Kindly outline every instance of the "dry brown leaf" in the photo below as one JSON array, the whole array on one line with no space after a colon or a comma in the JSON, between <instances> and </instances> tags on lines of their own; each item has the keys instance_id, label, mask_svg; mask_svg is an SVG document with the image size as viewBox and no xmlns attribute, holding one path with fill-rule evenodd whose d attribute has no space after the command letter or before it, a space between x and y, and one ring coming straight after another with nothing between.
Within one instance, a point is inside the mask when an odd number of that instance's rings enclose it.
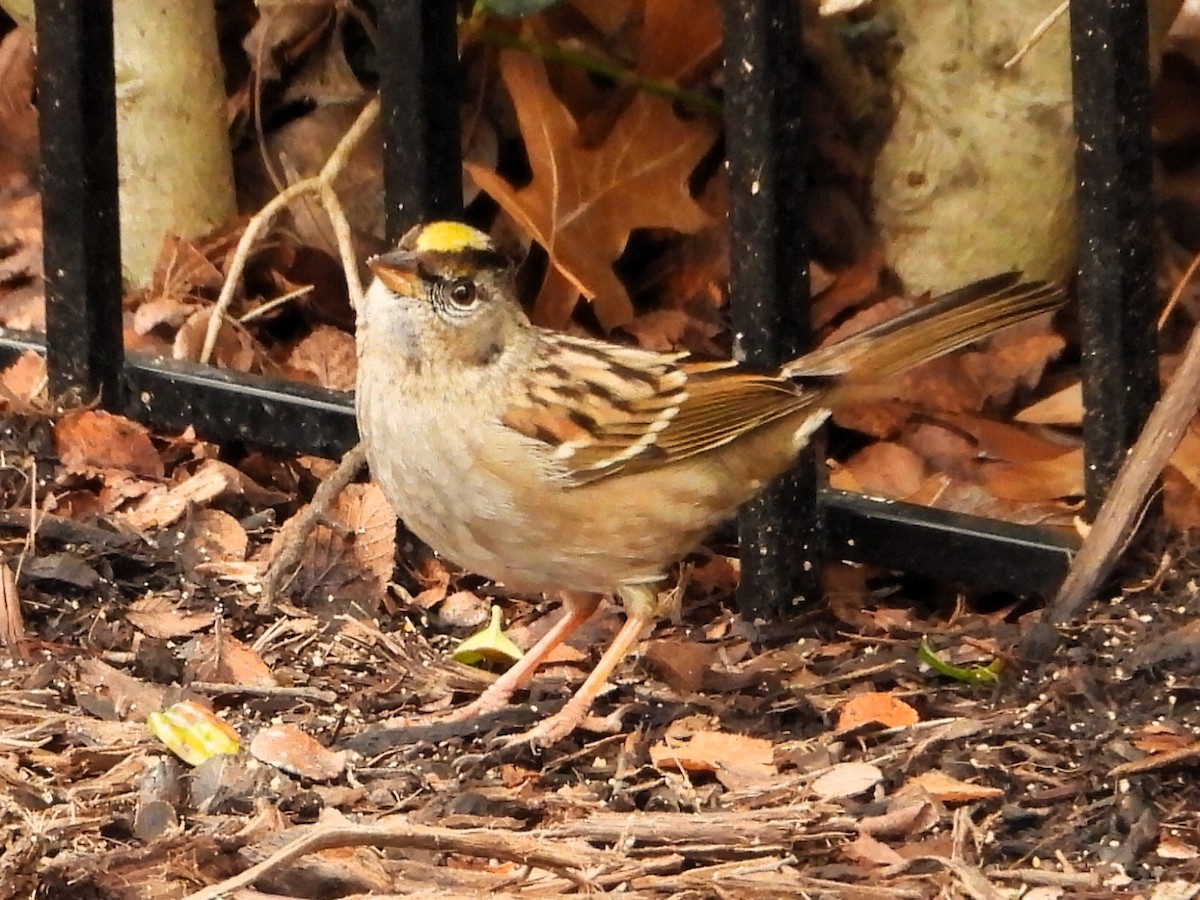
<instances>
[{"instance_id":1,"label":"dry brown leaf","mask_svg":"<svg viewBox=\"0 0 1200 900\"><path fill-rule=\"evenodd\" d=\"M161 492L166 491L160 481L143 479L121 471L109 470L104 473L103 484L97 497L100 510L107 513L120 509L126 502L146 496L156 491ZM80 504L81 508L86 509L86 504Z\"/></svg>"},{"instance_id":2,"label":"dry brown leaf","mask_svg":"<svg viewBox=\"0 0 1200 900\"><path fill-rule=\"evenodd\" d=\"M643 16L641 43L636 69L638 73L649 78L684 84L693 81L698 71L718 64L721 39L720 5L709 0L646 0Z\"/></svg>"},{"instance_id":3,"label":"dry brown leaf","mask_svg":"<svg viewBox=\"0 0 1200 900\"><path fill-rule=\"evenodd\" d=\"M354 336L328 325L318 325L290 351L286 361L288 366L311 377L317 383L332 390L353 391L355 384L357 358Z\"/></svg>"},{"instance_id":4,"label":"dry brown leaf","mask_svg":"<svg viewBox=\"0 0 1200 900\"><path fill-rule=\"evenodd\" d=\"M412 605L420 609L428 610L445 598L452 578L452 573L440 559L430 556L421 561L412 573L423 589L411 599Z\"/></svg>"},{"instance_id":5,"label":"dry brown leaf","mask_svg":"<svg viewBox=\"0 0 1200 900\"><path fill-rule=\"evenodd\" d=\"M1076 382L1019 411L1015 417L1016 421L1033 424L1079 426L1082 422L1083 410L1082 387L1081 382Z\"/></svg>"},{"instance_id":6,"label":"dry brown leaf","mask_svg":"<svg viewBox=\"0 0 1200 900\"><path fill-rule=\"evenodd\" d=\"M14 196L30 188L36 180L38 155L38 116L34 102L35 60L32 28L16 28L6 33L0 43L0 131L3 135L0 145L0 193L7 197Z\"/></svg>"},{"instance_id":7,"label":"dry brown leaf","mask_svg":"<svg viewBox=\"0 0 1200 900\"><path fill-rule=\"evenodd\" d=\"M1188 481L1195 489L1200 490L1200 435L1197 431L1197 423L1193 422L1184 432L1176 449L1170 458L1170 466Z\"/></svg>"},{"instance_id":8,"label":"dry brown leaf","mask_svg":"<svg viewBox=\"0 0 1200 900\"><path fill-rule=\"evenodd\" d=\"M19 358L0 373L0 383L3 387L0 391L0 404L6 399L6 392L16 398L21 403L19 411L26 412L32 411L32 406L27 402L46 389L46 369L44 357L32 351L25 351Z\"/></svg>"},{"instance_id":9,"label":"dry brown leaf","mask_svg":"<svg viewBox=\"0 0 1200 900\"><path fill-rule=\"evenodd\" d=\"M906 859L890 847L866 833L860 833L855 840L844 845L840 848L845 855L853 861L867 863L878 866L902 865Z\"/></svg>"},{"instance_id":10,"label":"dry brown leaf","mask_svg":"<svg viewBox=\"0 0 1200 900\"><path fill-rule=\"evenodd\" d=\"M162 596L154 595L136 601L129 606L126 617L132 624L151 637L169 639L192 634L211 625L215 619L213 611L186 611Z\"/></svg>"},{"instance_id":11,"label":"dry brown leaf","mask_svg":"<svg viewBox=\"0 0 1200 900\"><path fill-rule=\"evenodd\" d=\"M1052 433L1042 433L1004 421L1000 421L971 413L961 413L939 416L951 426L971 436L976 445L978 455L986 460L1022 462L1054 460L1067 450L1072 449L1077 442L1064 439L1056 439Z\"/></svg>"},{"instance_id":12,"label":"dry brown leaf","mask_svg":"<svg viewBox=\"0 0 1200 900\"><path fill-rule=\"evenodd\" d=\"M915 725L920 719L919 714L910 705L888 693L878 692L869 692L856 695L849 700L841 710L836 728L838 732L848 731L869 723L876 723L889 728Z\"/></svg>"},{"instance_id":13,"label":"dry brown leaf","mask_svg":"<svg viewBox=\"0 0 1200 900\"><path fill-rule=\"evenodd\" d=\"M961 358L963 369L979 388L986 400L1005 403L1019 387L1031 388L1039 382L1047 364L1061 353L1067 342L1049 327L1049 316L1007 329L990 339L984 349L965 352Z\"/></svg>"},{"instance_id":14,"label":"dry brown leaf","mask_svg":"<svg viewBox=\"0 0 1200 900\"><path fill-rule=\"evenodd\" d=\"M925 480L924 462L915 452L899 444L888 442L877 442L864 448L845 463L839 474L853 477L857 490L868 495L896 498L905 498L916 492Z\"/></svg>"},{"instance_id":15,"label":"dry brown leaf","mask_svg":"<svg viewBox=\"0 0 1200 900\"><path fill-rule=\"evenodd\" d=\"M180 548L181 557L186 568L190 571L200 571L203 567L213 563L238 562L245 560L249 544L248 535L237 519L222 510L202 509L196 511L190 518L188 532Z\"/></svg>"},{"instance_id":16,"label":"dry brown leaf","mask_svg":"<svg viewBox=\"0 0 1200 900\"><path fill-rule=\"evenodd\" d=\"M155 298L181 298L197 296L203 292L220 290L225 278L220 270L194 242L172 234L165 234L157 257L151 284L151 296Z\"/></svg>"},{"instance_id":17,"label":"dry brown leaf","mask_svg":"<svg viewBox=\"0 0 1200 900\"><path fill-rule=\"evenodd\" d=\"M812 788L817 797L828 800L846 798L865 793L883 780L883 772L873 764L858 762L839 763L813 781Z\"/></svg>"},{"instance_id":18,"label":"dry brown leaf","mask_svg":"<svg viewBox=\"0 0 1200 900\"><path fill-rule=\"evenodd\" d=\"M693 772L711 771L728 787L735 783L740 786L768 781L776 775L773 746L768 740L737 734L710 730L702 717L692 717L672 723L662 741L650 747L651 762L656 768Z\"/></svg>"},{"instance_id":19,"label":"dry brown leaf","mask_svg":"<svg viewBox=\"0 0 1200 900\"><path fill-rule=\"evenodd\" d=\"M395 562L395 531L398 517L378 485L373 484L351 485L341 494L331 510L330 520L343 524L354 536L353 553L358 564L383 584L390 580Z\"/></svg>"},{"instance_id":20,"label":"dry brown leaf","mask_svg":"<svg viewBox=\"0 0 1200 900\"><path fill-rule=\"evenodd\" d=\"M1084 486L1083 450L1079 449L1069 451L1050 459L1014 463L1000 462L988 464L982 467L982 484L993 496L1004 499L1028 502L1038 502L1083 495Z\"/></svg>"},{"instance_id":21,"label":"dry brown leaf","mask_svg":"<svg viewBox=\"0 0 1200 900\"><path fill-rule=\"evenodd\" d=\"M76 409L63 416L54 426L55 449L62 463L69 471L87 473L105 469L116 469L147 478L163 478L164 464L145 427L126 418L98 410Z\"/></svg>"},{"instance_id":22,"label":"dry brown leaf","mask_svg":"<svg viewBox=\"0 0 1200 900\"><path fill-rule=\"evenodd\" d=\"M316 527L306 542L303 558L293 583L296 591L311 602L320 602L327 612L336 612L344 608L359 613L372 613L381 598L384 585L390 580L394 565L396 514L377 485L353 485L347 487L333 504L327 517L329 524Z\"/></svg>"},{"instance_id":23,"label":"dry brown leaf","mask_svg":"<svg viewBox=\"0 0 1200 900\"><path fill-rule=\"evenodd\" d=\"M150 714L162 708L165 691L163 687L143 681L96 659L84 659L79 664L75 689L80 694L91 694L107 703L113 713L123 719L142 721ZM81 706L96 714L101 711L81 700Z\"/></svg>"},{"instance_id":24,"label":"dry brown leaf","mask_svg":"<svg viewBox=\"0 0 1200 900\"><path fill-rule=\"evenodd\" d=\"M1197 847L1169 834L1164 834L1155 850L1155 854L1163 859L1182 860L1193 860L1200 856L1200 851Z\"/></svg>"},{"instance_id":25,"label":"dry brown leaf","mask_svg":"<svg viewBox=\"0 0 1200 900\"><path fill-rule=\"evenodd\" d=\"M251 647L227 634L212 634L198 637L189 642L183 652L186 659L185 672L190 680L258 686L276 686L278 682L267 665Z\"/></svg>"},{"instance_id":26,"label":"dry brown leaf","mask_svg":"<svg viewBox=\"0 0 1200 900\"><path fill-rule=\"evenodd\" d=\"M211 361L214 365L245 373L261 373L271 368L267 354L259 347L245 328L225 318L220 326ZM190 315L175 335L172 353L174 359L193 361L198 360L204 344L212 308L203 308Z\"/></svg>"},{"instance_id":27,"label":"dry brown leaf","mask_svg":"<svg viewBox=\"0 0 1200 900\"><path fill-rule=\"evenodd\" d=\"M716 660L719 647L715 644L708 644L683 638L664 638L647 641L642 658L651 670L675 690L682 693L693 693L701 688L705 675Z\"/></svg>"},{"instance_id":28,"label":"dry brown leaf","mask_svg":"<svg viewBox=\"0 0 1200 900\"><path fill-rule=\"evenodd\" d=\"M138 304L133 314L131 325L134 334L144 336L160 326L166 326L171 329L176 329L182 326L185 321L197 311L197 303L174 297L158 297L148 299Z\"/></svg>"},{"instance_id":29,"label":"dry brown leaf","mask_svg":"<svg viewBox=\"0 0 1200 900\"><path fill-rule=\"evenodd\" d=\"M684 232L696 231L708 223L708 217L692 198L687 183L695 167L714 142L715 128L707 119L679 120L665 99L638 91L599 147L580 147L577 123L552 91L543 64L529 55L505 50L501 55L500 69L514 103L533 174L531 184L517 190L492 171L470 163L466 167L476 183L545 248L552 262L584 296L594 300L598 320L609 330L632 320L632 307L625 288L612 269L633 228L666 228Z\"/></svg>"},{"instance_id":30,"label":"dry brown leaf","mask_svg":"<svg viewBox=\"0 0 1200 900\"><path fill-rule=\"evenodd\" d=\"M312 737L293 725L277 725L261 729L253 738L248 749L253 756L262 762L303 778L315 781L331 781L339 777L345 769L348 756L348 751L332 751L322 745Z\"/></svg>"},{"instance_id":31,"label":"dry brown leaf","mask_svg":"<svg viewBox=\"0 0 1200 900\"><path fill-rule=\"evenodd\" d=\"M463 629L472 629L480 627L488 621L491 607L489 602L471 591L461 590L450 594L438 605L433 619L439 627Z\"/></svg>"},{"instance_id":32,"label":"dry brown leaf","mask_svg":"<svg viewBox=\"0 0 1200 900\"><path fill-rule=\"evenodd\" d=\"M1193 738L1188 734L1168 725L1152 723L1141 728L1138 734L1130 741L1134 746L1148 754L1167 753L1180 750L1193 742Z\"/></svg>"},{"instance_id":33,"label":"dry brown leaf","mask_svg":"<svg viewBox=\"0 0 1200 900\"><path fill-rule=\"evenodd\" d=\"M922 799L902 803L882 815L865 817L859 820L857 826L860 832L875 835L883 835L906 838L927 831L939 822L938 808L928 799Z\"/></svg>"},{"instance_id":34,"label":"dry brown leaf","mask_svg":"<svg viewBox=\"0 0 1200 900\"><path fill-rule=\"evenodd\" d=\"M1004 793L1002 789L974 784L960 780L938 770L931 770L909 779L897 792L897 797L912 795L927 795L945 804L958 804L1002 797Z\"/></svg>"}]
</instances>

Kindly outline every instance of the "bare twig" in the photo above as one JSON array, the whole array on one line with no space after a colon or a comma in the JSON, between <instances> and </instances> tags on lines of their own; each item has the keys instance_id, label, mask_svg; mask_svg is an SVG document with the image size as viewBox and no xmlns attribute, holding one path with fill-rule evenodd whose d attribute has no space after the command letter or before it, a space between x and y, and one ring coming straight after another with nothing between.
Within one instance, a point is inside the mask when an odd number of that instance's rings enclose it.
<instances>
[{"instance_id":1,"label":"bare twig","mask_svg":"<svg viewBox=\"0 0 1200 900\"><path fill-rule=\"evenodd\" d=\"M420 849L511 861L565 874L578 886L588 883L578 872L583 869L607 863L618 864L620 857L578 844L552 843L528 834L485 829L455 829L417 824L401 819L378 825L339 825L315 827L258 864L231 878L190 895L186 900L216 900L286 866L302 856L330 849L360 846Z\"/></svg>"},{"instance_id":2,"label":"bare twig","mask_svg":"<svg viewBox=\"0 0 1200 900\"><path fill-rule=\"evenodd\" d=\"M322 690L317 688L300 686L255 685L215 682L191 682L186 686L191 690L208 694L228 694L252 696L291 698L314 700L325 703L337 702L336 692Z\"/></svg>"},{"instance_id":3,"label":"bare twig","mask_svg":"<svg viewBox=\"0 0 1200 900\"><path fill-rule=\"evenodd\" d=\"M1057 595L1044 614L1043 621L1051 626L1066 623L1113 569L1143 510L1146 497L1179 443L1200 402L1200 331L1199 327L1192 333L1180 365L1167 389L1152 411L1140 435L1121 468Z\"/></svg>"},{"instance_id":4,"label":"bare twig","mask_svg":"<svg viewBox=\"0 0 1200 900\"><path fill-rule=\"evenodd\" d=\"M310 503L286 524L280 537L280 550L271 561L264 577L262 599L259 605L260 610L266 611L272 607L283 583L300 561L308 535L324 519L336 498L357 475L366 463L365 449L361 443L347 452L333 473L318 486Z\"/></svg>"},{"instance_id":5,"label":"bare twig","mask_svg":"<svg viewBox=\"0 0 1200 900\"><path fill-rule=\"evenodd\" d=\"M1060 5L1042 20L1012 57L1003 64L1003 69L1007 71L1017 65L1032 48L1059 19L1066 14L1069 7L1069 0L1063 0Z\"/></svg>"},{"instance_id":6,"label":"bare twig","mask_svg":"<svg viewBox=\"0 0 1200 900\"><path fill-rule=\"evenodd\" d=\"M280 211L294 201L304 196L315 194L329 216L334 230L352 304L359 309L363 291L358 272L350 228L332 186L334 181L346 166L350 154L377 119L379 112L379 99L375 98L365 106L354 123L339 142L318 174L288 186L258 211L248 222L232 257L226 278L210 319L199 362L208 363L214 350L221 323L225 317L254 244Z\"/></svg>"}]
</instances>

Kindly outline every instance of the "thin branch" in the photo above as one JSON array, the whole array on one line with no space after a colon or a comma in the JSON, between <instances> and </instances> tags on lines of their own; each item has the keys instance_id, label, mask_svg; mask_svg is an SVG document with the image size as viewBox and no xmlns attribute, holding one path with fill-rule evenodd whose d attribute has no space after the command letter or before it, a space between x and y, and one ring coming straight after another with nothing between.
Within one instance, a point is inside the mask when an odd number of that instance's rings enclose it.
<instances>
[{"instance_id":1,"label":"thin branch","mask_svg":"<svg viewBox=\"0 0 1200 900\"><path fill-rule=\"evenodd\" d=\"M354 123L339 142L318 174L290 185L266 204L250 219L237 245L223 286L210 319L199 361L206 364L212 356L221 324L226 315L254 244L280 211L299 198L311 194L316 195L330 218L334 229L352 303L358 307L362 292L349 224L332 187L334 181L346 166L351 153L379 116L379 99L375 98L365 106Z\"/></svg>"},{"instance_id":2,"label":"thin branch","mask_svg":"<svg viewBox=\"0 0 1200 900\"><path fill-rule=\"evenodd\" d=\"M186 900L216 900L234 891L251 885L264 876L282 869L300 857L325 850L361 846L397 848L412 848L504 860L532 866L567 875L576 885L587 885L587 880L577 873L583 868L620 860L609 854L584 846L548 842L527 834L485 829L457 829L420 825L404 820L390 820L380 825L339 825L314 827L266 859L235 876L190 895Z\"/></svg>"},{"instance_id":3,"label":"thin branch","mask_svg":"<svg viewBox=\"0 0 1200 900\"><path fill-rule=\"evenodd\" d=\"M1152 411L1120 470L1057 595L1044 613L1043 622L1053 626L1066 623L1113 569L1143 509L1146 497L1177 447L1200 402L1200 328L1196 328L1191 335L1180 364L1170 384ZM1192 265L1187 272L1194 273L1197 267Z\"/></svg>"}]
</instances>

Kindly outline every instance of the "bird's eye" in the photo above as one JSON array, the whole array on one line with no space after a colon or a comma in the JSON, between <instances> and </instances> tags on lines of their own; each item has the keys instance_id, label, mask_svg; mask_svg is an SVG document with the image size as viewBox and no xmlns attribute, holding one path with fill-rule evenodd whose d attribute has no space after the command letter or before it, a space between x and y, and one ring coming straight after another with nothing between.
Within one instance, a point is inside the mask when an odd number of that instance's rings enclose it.
<instances>
[{"instance_id":1,"label":"bird's eye","mask_svg":"<svg viewBox=\"0 0 1200 900\"><path fill-rule=\"evenodd\" d=\"M468 307L475 303L477 295L476 285L471 280L461 280L452 285L449 291L449 297L455 305L462 307Z\"/></svg>"}]
</instances>

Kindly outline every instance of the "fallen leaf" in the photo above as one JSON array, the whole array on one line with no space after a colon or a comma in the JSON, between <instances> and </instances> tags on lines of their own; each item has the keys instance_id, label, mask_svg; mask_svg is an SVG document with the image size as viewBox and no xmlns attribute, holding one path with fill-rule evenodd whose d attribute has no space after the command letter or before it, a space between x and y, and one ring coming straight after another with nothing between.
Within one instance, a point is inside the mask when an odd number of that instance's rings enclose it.
<instances>
[{"instance_id":1,"label":"fallen leaf","mask_svg":"<svg viewBox=\"0 0 1200 900\"><path fill-rule=\"evenodd\" d=\"M868 763L848 762L835 765L812 782L812 790L818 797L828 800L846 798L864 793L883 781L883 773L877 766Z\"/></svg>"},{"instance_id":2,"label":"fallen leaf","mask_svg":"<svg viewBox=\"0 0 1200 900\"><path fill-rule=\"evenodd\" d=\"M897 797L913 795L927 795L947 805L966 803L1002 797L1004 793L1002 789L974 784L960 780L937 770L931 770L909 779L897 792Z\"/></svg>"},{"instance_id":3,"label":"fallen leaf","mask_svg":"<svg viewBox=\"0 0 1200 900\"><path fill-rule=\"evenodd\" d=\"M1167 725L1152 723L1140 729L1139 734L1130 741L1133 745L1147 754L1167 753L1179 750L1191 744L1193 740L1190 735Z\"/></svg>"},{"instance_id":4,"label":"fallen leaf","mask_svg":"<svg viewBox=\"0 0 1200 900\"><path fill-rule=\"evenodd\" d=\"M858 821L857 826L860 832L877 836L910 837L928 830L938 823L939 817L937 810L931 800L922 798L918 800L904 802L882 815L864 817Z\"/></svg>"},{"instance_id":5,"label":"fallen leaf","mask_svg":"<svg viewBox=\"0 0 1200 900\"><path fill-rule=\"evenodd\" d=\"M1161 858L1176 860L1193 860L1200 856L1200 851L1193 845L1186 842L1175 836L1169 835L1164 835L1155 850L1155 854Z\"/></svg>"},{"instance_id":6,"label":"fallen leaf","mask_svg":"<svg viewBox=\"0 0 1200 900\"><path fill-rule=\"evenodd\" d=\"M920 488L925 478L924 461L913 451L897 443L880 441L869 445L857 453L840 468L841 476L851 475L858 491L868 495L902 499L910 496Z\"/></svg>"},{"instance_id":7,"label":"fallen leaf","mask_svg":"<svg viewBox=\"0 0 1200 900\"><path fill-rule=\"evenodd\" d=\"M213 611L185 611L162 596L155 595L136 601L129 606L126 617L133 625L151 637L166 639L192 634L211 625L215 619Z\"/></svg>"},{"instance_id":8,"label":"fallen leaf","mask_svg":"<svg viewBox=\"0 0 1200 900\"><path fill-rule=\"evenodd\" d=\"M162 711L155 711L148 716L147 728L177 756L189 765L198 766L217 755L238 753L240 746L240 739L235 729L207 708L194 701L181 701Z\"/></svg>"},{"instance_id":9,"label":"fallen leaf","mask_svg":"<svg viewBox=\"0 0 1200 900\"><path fill-rule=\"evenodd\" d=\"M384 586L391 578L395 561L395 544L396 514L376 484L351 484L340 494L327 515L328 525L318 525L308 537L301 562L293 582L293 590L310 603L321 603L328 614L346 611L369 614L377 607Z\"/></svg>"},{"instance_id":10,"label":"fallen leaf","mask_svg":"<svg viewBox=\"0 0 1200 900\"><path fill-rule=\"evenodd\" d=\"M1082 424L1083 410L1082 387L1081 382L1075 382L1018 412L1014 417L1016 421L1032 424L1077 426Z\"/></svg>"},{"instance_id":11,"label":"fallen leaf","mask_svg":"<svg viewBox=\"0 0 1200 900\"><path fill-rule=\"evenodd\" d=\"M70 471L88 473L103 469L117 469L148 478L163 478L165 471L163 461L150 439L148 430L143 426L128 419L106 412L88 409L76 409L67 413L54 426L55 449L64 466Z\"/></svg>"},{"instance_id":12,"label":"fallen leaf","mask_svg":"<svg viewBox=\"0 0 1200 900\"><path fill-rule=\"evenodd\" d=\"M354 336L328 325L318 325L290 351L286 363L290 368L306 374L318 384L331 390L352 391L355 386L357 356Z\"/></svg>"},{"instance_id":13,"label":"fallen leaf","mask_svg":"<svg viewBox=\"0 0 1200 900\"><path fill-rule=\"evenodd\" d=\"M22 569L23 578L41 580L52 580L87 589L94 588L100 581L100 574L84 561L78 553L66 551L36 556L26 559Z\"/></svg>"},{"instance_id":14,"label":"fallen leaf","mask_svg":"<svg viewBox=\"0 0 1200 900\"><path fill-rule=\"evenodd\" d=\"M987 464L982 467L983 485L993 496L1003 499L1031 502L1045 501L1083 495L1084 487L1083 450L1079 449L1068 451L1053 459L1013 463L1000 462Z\"/></svg>"},{"instance_id":15,"label":"fallen leaf","mask_svg":"<svg viewBox=\"0 0 1200 900\"><path fill-rule=\"evenodd\" d=\"M702 687L705 675L715 662L718 654L718 645L700 642L683 638L664 638L648 641L641 657L649 668L673 689L683 693L694 693Z\"/></svg>"},{"instance_id":16,"label":"fallen leaf","mask_svg":"<svg viewBox=\"0 0 1200 900\"><path fill-rule=\"evenodd\" d=\"M245 373L269 373L273 368L266 353L255 341L244 327L228 319L224 319L220 325L210 363L225 368ZM173 359L195 361L199 359L205 341L212 308L206 307L191 314L175 334L172 352Z\"/></svg>"},{"instance_id":17,"label":"fallen leaf","mask_svg":"<svg viewBox=\"0 0 1200 900\"><path fill-rule=\"evenodd\" d=\"M79 662L77 679L74 686L78 696L90 694L103 701L111 713L103 718L116 718L140 721L162 707L165 689L132 676L97 659L86 659ZM80 704L95 715L101 715L101 710L92 702L80 698Z\"/></svg>"},{"instance_id":18,"label":"fallen leaf","mask_svg":"<svg viewBox=\"0 0 1200 900\"><path fill-rule=\"evenodd\" d=\"M181 560L188 571L201 573L210 569L213 563L240 562L245 560L249 544L248 534L235 517L221 510L208 508L195 511L189 518L187 533L179 548Z\"/></svg>"},{"instance_id":19,"label":"fallen leaf","mask_svg":"<svg viewBox=\"0 0 1200 900\"><path fill-rule=\"evenodd\" d=\"M646 0L636 70L648 78L680 84L694 80L699 70L717 65L720 59L721 33L720 5L709 0Z\"/></svg>"},{"instance_id":20,"label":"fallen leaf","mask_svg":"<svg viewBox=\"0 0 1200 900\"><path fill-rule=\"evenodd\" d=\"M869 692L854 696L842 708L836 728L838 732L848 731L869 723L877 723L889 728L910 726L916 724L920 718L916 710L903 701L889 694L880 692Z\"/></svg>"},{"instance_id":21,"label":"fallen leaf","mask_svg":"<svg viewBox=\"0 0 1200 900\"><path fill-rule=\"evenodd\" d=\"M693 730L694 720L686 719L673 723L662 740L650 748L651 764L660 769L671 769L688 772L713 772L727 787L726 778L740 786L771 780L777 773L773 756L773 746L769 740L707 729L702 726Z\"/></svg>"},{"instance_id":22,"label":"fallen leaf","mask_svg":"<svg viewBox=\"0 0 1200 900\"><path fill-rule=\"evenodd\" d=\"M638 228L666 228L684 232L696 231L708 223L708 217L691 196L688 179L715 139L715 125L706 119L684 120L677 117L666 99L638 91L598 147L581 147L577 122L553 93L543 64L530 55L507 50L501 54L500 69L515 107L534 179L518 190L493 172L474 164L466 164L471 177L547 251L551 261L584 296L594 300L596 315L607 331L631 321L633 310L628 294L611 266L622 253L631 231Z\"/></svg>"},{"instance_id":23,"label":"fallen leaf","mask_svg":"<svg viewBox=\"0 0 1200 900\"><path fill-rule=\"evenodd\" d=\"M187 644L183 652L186 661L185 670L189 680L238 684L252 686L276 686L278 682L270 669L253 648L227 634L211 634L197 637Z\"/></svg>"},{"instance_id":24,"label":"fallen leaf","mask_svg":"<svg viewBox=\"0 0 1200 900\"><path fill-rule=\"evenodd\" d=\"M33 411L28 402L45 389L47 376L44 356L32 351L25 351L17 360L3 370L0 380L4 390L0 390L0 403L5 399L5 390L18 399L26 402L19 411L26 412Z\"/></svg>"},{"instance_id":25,"label":"fallen leaf","mask_svg":"<svg viewBox=\"0 0 1200 900\"><path fill-rule=\"evenodd\" d=\"M879 866L899 865L904 863L906 859L894 850L870 835L865 833L860 833L855 840L843 845L840 849L848 857L856 862L863 862Z\"/></svg>"},{"instance_id":26,"label":"fallen leaf","mask_svg":"<svg viewBox=\"0 0 1200 900\"><path fill-rule=\"evenodd\" d=\"M348 751L331 751L309 735L292 725L278 725L261 729L252 739L248 749L252 756L265 763L297 776L314 781L331 781L339 777L345 769L348 756Z\"/></svg>"}]
</instances>

